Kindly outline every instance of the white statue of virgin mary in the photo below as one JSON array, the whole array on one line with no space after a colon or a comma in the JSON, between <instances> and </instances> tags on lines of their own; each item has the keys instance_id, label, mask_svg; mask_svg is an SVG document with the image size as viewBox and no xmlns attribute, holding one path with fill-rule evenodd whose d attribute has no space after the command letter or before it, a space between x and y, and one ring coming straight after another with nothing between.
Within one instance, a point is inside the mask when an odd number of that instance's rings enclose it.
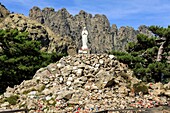
<instances>
[{"instance_id":1,"label":"white statue of virgin mary","mask_svg":"<svg viewBox=\"0 0 170 113\"><path fill-rule=\"evenodd\" d=\"M84 27L82 33L82 50L87 49L88 49L87 44L87 43L88 39L87 41L88 32L86 28L87 27Z\"/></svg>"}]
</instances>

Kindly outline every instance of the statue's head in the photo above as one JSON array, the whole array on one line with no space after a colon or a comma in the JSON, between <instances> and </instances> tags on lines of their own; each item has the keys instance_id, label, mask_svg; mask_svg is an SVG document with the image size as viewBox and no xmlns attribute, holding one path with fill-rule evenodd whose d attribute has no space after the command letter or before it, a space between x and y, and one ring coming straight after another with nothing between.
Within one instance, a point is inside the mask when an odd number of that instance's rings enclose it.
<instances>
[{"instance_id":1,"label":"statue's head","mask_svg":"<svg viewBox=\"0 0 170 113\"><path fill-rule=\"evenodd\" d=\"M86 27L83 27L83 30L87 30Z\"/></svg>"}]
</instances>

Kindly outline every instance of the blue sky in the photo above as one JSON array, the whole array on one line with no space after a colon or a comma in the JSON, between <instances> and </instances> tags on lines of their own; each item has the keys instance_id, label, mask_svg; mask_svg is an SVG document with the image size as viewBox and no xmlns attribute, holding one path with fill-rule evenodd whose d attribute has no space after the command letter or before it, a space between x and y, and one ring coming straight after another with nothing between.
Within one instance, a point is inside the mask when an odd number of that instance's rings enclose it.
<instances>
[{"instance_id":1,"label":"blue sky","mask_svg":"<svg viewBox=\"0 0 170 113\"><path fill-rule=\"evenodd\" d=\"M55 8L56 11L62 8L66 8L70 13L74 15L79 13L80 10L84 10L88 13L90 13L94 15L97 14L102 14L106 15L110 22L110 24L116 24L118 27L123 26L130 26L135 28L136 29L141 25L146 25L148 26L153 25L157 25L161 26L166 27L170 24L170 0L0 0L1 3L7 7L11 12L15 12L24 14L24 15L28 16L29 12L29 11L33 6L37 6L41 8L42 9L45 7L51 7Z\"/></svg>"}]
</instances>

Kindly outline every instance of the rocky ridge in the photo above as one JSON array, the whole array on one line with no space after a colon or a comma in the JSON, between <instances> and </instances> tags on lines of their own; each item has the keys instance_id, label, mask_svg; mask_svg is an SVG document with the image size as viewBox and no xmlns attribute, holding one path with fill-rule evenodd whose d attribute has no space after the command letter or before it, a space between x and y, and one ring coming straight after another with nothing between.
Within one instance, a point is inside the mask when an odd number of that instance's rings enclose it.
<instances>
[{"instance_id":1,"label":"rocky ridge","mask_svg":"<svg viewBox=\"0 0 170 113\"><path fill-rule=\"evenodd\" d=\"M22 32L28 32L29 34L29 36L28 37L34 40L37 40L41 42L42 46L42 50L50 52L53 52L57 50L57 51L61 52L65 52L67 49L67 48L71 42L70 43L71 39L68 37L62 37L59 35L57 35L51 31L48 27L44 26L36 21L34 20L28 19L30 18L23 16L25 15L19 14L11 14L5 18L0 24L0 28L3 29L15 29L15 28Z\"/></svg>"},{"instance_id":2,"label":"rocky ridge","mask_svg":"<svg viewBox=\"0 0 170 113\"><path fill-rule=\"evenodd\" d=\"M66 52L69 54L76 54L77 50L81 47L81 32L83 27L86 26L89 32L89 36L88 45L91 51L91 53L105 53L109 52L114 49L123 51L125 50L125 46L128 42L135 41L136 41L136 35L140 33L147 34L145 35L152 36L152 34L145 25L141 26L140 26L138 30L134 30L134 28L130 27L122 27L118 29L116 25L112 25L110 28L110 24L106 16L97 14L93 16L82 10L78 14L74 16L72 15L64 8L58 11L56 11L52 8L45 8L42 10L37 7L33 7L30 11L30 15L29 13L30 18L23 16L25 15L17 14L10 14L10 12L2 5L0 5L0 10L1 8L0 15L1 21L5 21L0 23L0 27L3 29L17 28L21 31L25 31L29 32L29 36L33 39L39 40L41 41L43 46L42 49L43 50L50 52L56 51L59 52Z\"/></svg>"},{"instance_id":3,"label":"rocky ridge","mask_svg":"<svg viewBox=\"0 0 170 113\"><path fill-rule=\"evenodd\" d=\"M68 36L72 38L72 40L78 49L79 48L81 47L81 35L82 29L85 25L86 26L89 32L89 43L88 43L92 53L103 53L105 52L113 49L113 45L112 34L110 31L110 25L108 20L106 16L104 15L98 15L98 14L93 17L92 16L92 15L85 12L86 11L81 10L78 15L73 16L64 8L56 12L55 11L53 8L44 8L42 11L41 9L37 7L33 7L30 11L30 15L29 13L30 18L36 20L42 24L48 26L54 33L59 34L62 36Z\"/></svg>"},{"instance_id":4,"label":"rocky ridge","mask_svg":"<svg viewBox=\"0 0 170 113\"><path fill-rule=\"evenodd\" d=\"M91 54L87 55L79 54L80 55L70 56L64 57L57 62L51 64L46 67L39 69L31 80L24 81L19 85L13 87L15 88L10 88L8 87L6 92L2 95L0 95L0 110L7 109L24 108L26 107L30 110L29 113L33 113L38 112L42 113L47 112L54 113L59 112L57 113L65 112L70 113L78 111L94 112L95 111L110 109L140 108L148 108L155 107L161 105L168 105L170 101L170 81L168 84L156 83L157 84L150 83L146 85L139 80L133 76L133 72L128 69L127 65L119 62L113 55L101 54ZM10 101L11 98L16 101L15 103Z\"/></svg>"},{"instance_id":5,"label":"rocky ridge","mask_svg":"<svg viewBox=\"0 0 170 113\"><path fill-rule=\"evenodd\" d=\"M0 3L0 22L7 16L11 13L6 9L6 7L5 6Z\"/></svg>"},{"instance_id":6,"label":"rocky ridge","mask_svg":"<svg viewBox=\"0 0 170 113\"><path fill-rule=\"evenodd\" d=\"M59 34L62 36L68 36L72 38L72 41L77 48L81 48L81 32L83 27L86 26L88 30L89 34L88 38L89 38L88 42L90 50L91 48L91 53L105 53L114 49L124 51L125 49L125 45L129 42L138 40L136 38L137 34L141 33L150 36L152 36L152 34L148 29L147 27L143 25L138 28L138 30L133 29L135 28L129 27L125 27L123 26L118 29L116 25L114 24L111 26L106 16L104 15L97 14L93 16L90 14L82 10L78 14L74 16L72 15L64 8L60 10L56 11L52 8L45 8L41 10L41 9L37 7L33 7L30 11L29 15L31 19L36 20L42 24L48 26L54 33Z\"/></svg>"}]
</instances>

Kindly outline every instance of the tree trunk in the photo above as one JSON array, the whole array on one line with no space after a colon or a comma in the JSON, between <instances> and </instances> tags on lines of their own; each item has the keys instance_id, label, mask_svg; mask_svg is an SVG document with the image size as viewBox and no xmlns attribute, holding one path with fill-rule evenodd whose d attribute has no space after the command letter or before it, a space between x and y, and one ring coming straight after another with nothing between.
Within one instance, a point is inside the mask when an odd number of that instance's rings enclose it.
<instances>
[{"instance_id":1,"label":"tree trunk","mask_svg":"<svg viewBox=\"0 0 170 113\"><path fill-rule=\"evenodd\" d=\"M157 56L157 60L155 61L159 61L158 62L162 60L162 55L164 47L164 45L166 41L162 42L161 46L159 48Z\"/></svg>"}]
</instances>

